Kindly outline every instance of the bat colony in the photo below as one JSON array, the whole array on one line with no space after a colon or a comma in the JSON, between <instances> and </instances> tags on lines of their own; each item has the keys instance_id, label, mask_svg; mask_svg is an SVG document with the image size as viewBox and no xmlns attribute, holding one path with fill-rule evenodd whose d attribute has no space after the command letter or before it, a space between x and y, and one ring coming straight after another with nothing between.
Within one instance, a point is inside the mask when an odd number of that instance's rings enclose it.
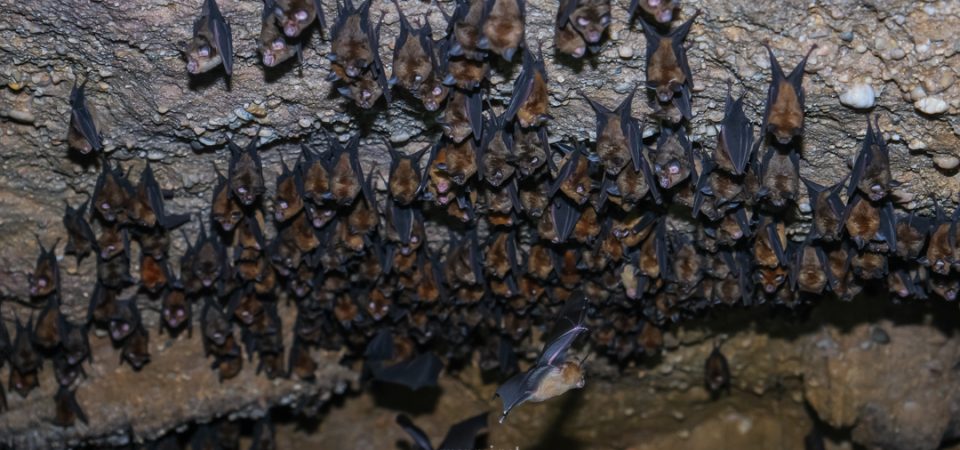
<instances>
[{"instance_id":1,"label":"bat colony","mask_svg":"<svg viewBox=\"0 0 960 450\"><path fill-rule=\"evenodd\" d=\"M542 401L584 385L582 362L567 355L580 334L586 334L592 350L620 363L659 351L663 327L715 305L798 305L829 293L848 301L876 279L898 298L955 298L960 290L957 212L949 219L938 205L937 217L895 214L889 194L893 186L888 152L877 117L866 121L867 134L849 178L824 185L799 175L804 124L803 72L808 52L787 75L768 47L772 76L759 136L744 111L744 96L728 94L720 133L714 145L695 150L686 134L694 83L683 42L700 12L670 30L678 2L634 0L646 41L646 90L658 137L643 139L641 121L631 115L634 91L614 108L582 95L596 115L596 142L548 143L548 79L541 48L530 48L524 38L524 0L458 0L449 20L443 39L436 40L428 22L401 18L389 77L378 53L381 22L371 22L369 0L357 7L345 0L328 31L319 1L265 0L259 46L263 65L271 68L302 52L305 32L315 21L331 38L330 79L339 93L363 109L401 93L438 115L440 136L435 144L408 155L390 148L386 199L373 188L374 171L363 172L359 135L342 144L331 137L323 150L304 144L295 164L284 160L272 194L268 192L256 139L242 146L228 140L230 164L224 176L218 167L210 212L199 213L199 233L191 239L180 227L192 218L163 210L172 193L161 188L149 164L134 186L125 170L105 157L97 116L81 85L73 87L68 143L76 152L100 155L102 171L92 195L82 206L65 208L66 254L96 257L97 277L86 320L76 324L61 315L56 243L40 252L28 292L44 310L25 324L18 319L13 337L0 325L0 352L11 365L9 388L24 397L35 387L44 359L53 359L58 382L56 425L88 420L70 390L84 374L89 327L105 328L125 362L137 370L149 362L149 333L141 319L139 296L160 300L160 333L191 336L198 312L200 339L222 383L237 375L256 356L258 374L312 380L317 367L310 350L346 348L364 360L366 377L416 390L435 385L446 361L470 361L476 348L482 369L500 372L504 416L520 403ZM609 0L562 0L557 14L554 49L576 59L598 52L611 19ZM206 0L185 53L188 73L197 74L222 67L229 78L234 61L230 28L214 0ZM522 66L509 103L495 107L482 93L493 58L513 61L519 51ZM806 186L813 217L810 233L802 243L787 238L785 229L800 196ZM538 359L521 372L515 351L531 340L531 327L554 323ZM729 384L729 366L717 347L705 365L706 383L713 393ZM486 422L486 413L455 426L443 443L466 448ZM291 347L284 349L278 299L287 299L297 306ZM189 245L176 271L168 249L178 227ZM428 245L427 225L448 224L452 238L446 245ZM422 448L432 448L428 437L404 415L396 420ZM693 231L673 230L676 205L684 206ZM139 247L139 275L130 272L134 241ZM475 225L487 220L485 237ZM193 439L209 439L202 427Z\"/></svg>"}]
</instances>

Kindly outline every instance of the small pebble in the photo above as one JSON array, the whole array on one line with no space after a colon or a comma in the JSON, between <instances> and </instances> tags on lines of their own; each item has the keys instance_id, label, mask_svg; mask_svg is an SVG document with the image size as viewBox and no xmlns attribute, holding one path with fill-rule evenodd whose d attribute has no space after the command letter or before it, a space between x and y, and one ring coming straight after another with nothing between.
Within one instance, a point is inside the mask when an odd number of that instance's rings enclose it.
<instances>
[{"instance_id":1,"label":"small pebble","mask_svg":"<svg viewBox=\"0 0 960 450\"><path fill-rule=\"evenodd\" d=\"M850 87L840 95L840 102L844 105L856 109L867 109L872 108L875 104L876 95L872 87L869 84L859 83Z\"/></svg>"},{"instance_id":2,"label":"small pebble","mask_svg":"<svg viewBox=\"0 0 960 450\"><path fill-rule=\"evenodd\" d=\"M947 111L949 106L943 99L938 96L932 96L921 99L914 104L915 108L924 113L930 115L934 115L941 114Z\"/></svg>"},{"instance_id":3,"label":"small pebble","mask_svg":"<svg viewBox=\"0 0 960 450\"><path fill-rule=\"evenodd\" d=\"M632 47L624 45L621 45L618 50L618 54L621 58L628 59L633 57L634 53L634 51Z\"/></svg>"},{"instance_id":4,"label":"small pebble","mask_svg":"<svg viewBox=\"0 0 960 450\"><path fill-rule=\"evenodd\" d=\"M840 39L846 42L850 42L853 40L854 36L853 32L851 31L847 31L842 33L841 32Z\"/></svg>"},{"instance_id":5,"label":"small pebble","mask_svg":"<svg viewBox=\"0 0 960 450\"><path fill-rule=\"evenodd\" d=\"M886 331L882 328L878 326L875 326L871 329L870 338L873 342L883 345L890 343L890 337Z\"/></svg>"},{"instance_id":6,"label":"small pebble","mask_svg":"<svg viewBox=\"0 0 960 450\"><path fill-rule=\"evenodd\" d=\"M312 126L313 122L312 120L305 118L303 118L298 121L299 126L302 128L308 128Z\"/></svg>"},{"instance_id":7,"label":"small pebble","mask_svg":"<svg viewBox=\"0 0 960 450\"><path fill-rule=\"evenodd\" d=\"M938 155L933 158L933 160L937 167L944 170L952 170L957 168L960 164L960 158L952 155Z\"/></svg>"},{"instance_id":8,"label":"small pebble","mask_svg":"<svg viewBox=\"0 0 960 450\"><path fill-rule=\"evenodd\" d=\"M164 152L156 150L152 150L147 152L147 159L151 160L152 161L158 161L163 160L166 155Z\"/></svg>"}]
</instances>

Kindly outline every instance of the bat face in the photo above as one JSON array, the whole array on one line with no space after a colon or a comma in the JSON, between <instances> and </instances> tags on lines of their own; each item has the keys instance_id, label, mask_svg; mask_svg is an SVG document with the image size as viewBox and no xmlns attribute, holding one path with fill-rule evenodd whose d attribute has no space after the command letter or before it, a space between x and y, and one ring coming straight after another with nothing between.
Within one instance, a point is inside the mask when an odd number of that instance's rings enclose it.
<instances>
[{"instance_id":1,"label":"bat face","mask_svg":"<svg viewBox=\"0 0 960 450\"><path fill-rule=\"evenodd\" d=\"M240 203L231 195L226 178L220 177L220 181L213 191L213 197L211 205L211 216L212 220L219 224L222 229L226 232L231 232L243 216L243 212Z\"/></svg>"},{"instance_id":2,"label":"bat face","mask_svg":"<svg viewBox=\"0 0 960 450\"><path fill-rule=\"evenodd\" d=\"M724 389L728 389L730 381L730 375L728 362L725 356L719 351L719 347L715 347L705 362L705 382L711 393L715 395L720 393Z\"/></svg>"},{"instance_id":3,"label":"bat face","mask_svg":"<svg viewBox=\"0 0 960 450\"><path fill-rule=\"evenodd\" d=\"M191 319L191 311L190 306L182 289L168 289L162 300L161 311L164 326L169 330L179 330L184 325L189 323Z\"/></svg>"},{"instance_id":4,"label":"bat face","mask_svg":"<svg viewBox=\"0 0 960 450\"><path fill-rule=\"evenodd\" d=\"M554 46L557 51L577 59L581 58L586 54L587 48L586 42L580 34L574 27L572 23L568 21L565 25L555 27L554 38L555 36Z\"/></svg>"},{"instance_id":5,"label":"bat face","mask_svg":"<svg viewBox=\"0 0 960 450\"><path fill-rule=\"evenodd\" d=\"M99 152L103 150L100 134L97 129L96 118L94 111L87 103L85 97L85 86L86 82L80 86L74 85L70 94L71 114L70 125L68 133L68 145L79 152L84 155L94 151Z\"/></svg>"},{"instance_id":6,"label":"bat face","mask_svg":"<svg viewBox=\"0 0 960 450\"><path fill-rule=\"evenodd\" d=\"M59 290L60 283L59 274L59 270L55 255L56 245L49 250L45 249L38 239L38 244L40 247L40 253L37 259L34 271L28 277L30 296L36 298L45 297Z\"/></svg>"},{"instance_id":7,"label":"bat face","mask_svg":"<svg viewBox=\"0 0 960 450\"><path fill-rule=\"evenodd\" d=\"M788 275L787 269L781 266L775 267L759 267L757 270L757 282L762 288L765 293L769 295L776 293L786 280Z\"/></svg>"},{"instance_id":8,"label":"bat face","mask_svg":"<svg viewBox=\"0 0 960 450\"><path fill-rule=\"evenodd\" d=\"M274 10L277 22L280 24L285 36L289 38L296 38L309 26L318 18L317 3L312 0L276 0L276 4ZM322 10L319 15L322 17Z\"/></svg>"},{"instance_id":9,"label":"bat face","mask_svg":"<svg viewBox=\"0 0 960 450\"><path fill-rule=\"evenodd\" d=\"M385 92L378 79L364 75L359 78L348 82L345 86L338 88L338 91L345 97L353 99L355 105L362 109L370 109L380 98Z\"/></svg>"},{"instance_id":10,"label":"bat face","mask_svg":"<svg viewBox=\"0 0 960 450\"><path fill-rule=\"evenodd\" d=\"M228 178L229 187L231 192L242 204L247 206L252 205L265 190L260 159L257 153L257 147L256 140L252 140L246 149L242 150L231 142L228 142L231 152L231 159Z\"/></svg>"},{"instance_id":11,"label":"bat face","mask_svg":"<svg viewBox=\"0 0 960 450\"><path fill-rule=\"evenodd\" d=\"M595 45L599 44L604 32L611 22L610 8L610 4L609 0L581 0L577 2L577 8L570 14L569 19L575 29L583 38L588 45Z\"/></svg>"},{"instance_id":12,"label":"bat face","mask_svg":"<svg viewBox=\"0 0 960 450\"><path fill-rule=\"evenodd\" d=\"M851 266L855 275L859 278L864 280L881 279L885 277L887 273L887 260L886 255L878 253L866 251L856 253L851 261Z\"/></svg>"},{"instance_id":13,"label":"bat face","mask_svg":"<svg viewBox=\"0 0 960 450\"><path fill-rule=\"evenodd\" d=\"M780 144L788 144L797 136L802 135L804 122L804 93L802 85L803 72L808 56L818 46L814 45L793 71L788 76L784 76L783 72L771 49L767 47L770 58L772 81L768 93L768 97L764 120L763 132L772 134Z\"/></svg>"},{"instance_id":14,"label":"bat face","mask_svg":"<svg viewBox=\"0 0 960 450\"><path fill-rule=\"evenodd\" d=\"M263 65L269 68L274 67L288 60L292 57L300 54L301 48L300 44L288 42L284 34L284 30L278 22L276 15L277 10L274 0L266 0L264 6L261 23L262 27L258 42L258 46Z\"/></svg>"},{"instance_id":15,"label":"bat face","mask_svg":"<svg viewBox=\"0 0 960 450\"><path fill-rule=\"evenodd\" d=\"M960 291L960 283L956 278L937 274L932 274L928 279L928 289L945 300L950 301L955 301Z\"/></svg>"},{"instance_id":16,"label":"bat face","mask_svg":"<svg viewBox=\"0 0 960 450\"><path fill-rule=\"evenodd\" d=\"M276 194L274 203L275 207L274 217L277 222L286 222L303 210L303 182L298 171L291 171L283 164L283 172L278 176L276 184Z\"/></svg>"},{"instance_id":17,"label":"bat face","mask_svg":"<svg viewBox=\"0 0 960 450\"><path fill-rule=\"evenodd\" d=\"M140 315L135 300L131 300L117 301L114 315L110 318L109 331L111 339L115 342L121 342L128 338L140 325Z\"/></svg>"},{"instance_id":18,"label":"bat face","mask_svg":"<svg viewBox=\"0 0 960 450\"><path fill-rule=\"evenodd\" d=\"M691 148L684 132L680 129L676 133L668 131L665 127L658 142L657 150L652 156L653 170L660 188L666 190L672 188L690 176L691 168Z\"/></svg>"},{"instance_id":19,"label":"bat face","mask_svg":"<svg viewBox=\"0 0 960 450\"><path fill-rule=\"evenodd\" d=\"M638 7L646 14L655 19L658 23L665 24L670 22L673 17L673 11L679 7L679 1L669 0L632 0L630 8L630 16L632 17L636 12Z\"/></svg>"},{"instance_id":20,"label":"bat face","mask_svg":"<svg viewBox=\"0 0 960 450\"><path fill-rule=\"evenodd\" d=\"M521 46L524 35L524 5L523 0L486 0L482 30L482 36L478 42L478 46L503 57L506 61L511 61L518 48Z\"/></svg>"},{"instance_id":21,"label":"bat face","mask_svg":"<svg viewBox=\"0 0 960 450\"><path fill-rule=\"evenodd\" d=\"M341 67L348 78L359 78L373 61L374 57L369 33L371 33L369 21L369 1L365 1L359 8L355 8L351 1L347 1L339 12L339 16L332 32L333 38L331 45L331 52L328 56L332 63Z\"/></svg>"},{"instance_id":22,"label":"bat face","mask_svg":"<svg viewBox=\"0 0 960 450\"><path fill-rule=\"evenodd\" d=\"M74 366L67 364L66 360L60 355L54 356L54 375L57 381L60 386L71 386L78 380L83 371L82 366Z\"/></svg>"},{"instance_id":23,"label":"bat face","mask_svg":"<svg viewBox=\"0 0 960 450\"><path fill-rule=\"evenodd\" d=\"M129 202L129 197L133 195L128 188L129 184L124 178L119 169L111 168L105 160L103 162L103 170L97 181L97 185L94 194L94 204L95 208L103 219L108 222L113 222L118 221L124 224L127 220L126 211L126 206Z\"/></svg>"},{"instance_id":24,"label":"bat face","mask_svg":"<svg viewBox=\"0 0 960 450\"><path fill-rule=\"evenodd\" d=\"M884 198L896 183L892 179L889 164L889 155L884 138L878 124L875 129L868 119L868 129L862 148L855 162L851 181L858 189L872 201L878 201Z\"/></svg>"},{"instance_id":25,"label":"bat face","mask_svg":"<svg viewBox=\"0 0 960 450\"><path fill-rule=\"evenodd\" d=\"M418 96L423 103L426 110L432 112L437 111L447 98L450 89L440 81L439 77L432 76L423 82L418 90ZM480 79L485 75L486 70L481 65L481 69Z\"/></svg>"},{"instance_id":26,"label":"bat face","mask_svg":"<svg viewBox=\"0 0 960 450\"><path fill-rule=\"evenodd\" d=\"M526 130L521 127L515 127L513 139L514 151L516 155L515 163L520 173L523 177L529 177L538 172L541 167L547 162L549 155L546 133L543 128L536 130Z\"/></svg>"}]
</instances>

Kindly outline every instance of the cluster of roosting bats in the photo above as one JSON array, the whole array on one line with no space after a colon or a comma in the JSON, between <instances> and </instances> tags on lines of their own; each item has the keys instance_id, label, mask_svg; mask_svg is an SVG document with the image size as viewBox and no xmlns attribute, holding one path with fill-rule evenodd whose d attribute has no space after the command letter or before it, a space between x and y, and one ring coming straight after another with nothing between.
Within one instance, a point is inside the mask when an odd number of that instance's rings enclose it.
<instances>
[{"instance_id":1,"label":"cluster of roosting bats","mask_svg":"<svg viewBox=\"0 0 960 450\"><path fill-rule=\"evenodd\" d=\"M851 300L868 280L884 280L897 298L956 297L960 280L949 273L960 269L958 217L903 215L893 213L888 150L877 122L871 123L849 178L824 187L798 175L804 122L803 60L786 75L769 47L772 77L759 136L743 110L744 98L727 98L722 128L713 151L694 150L686 135L693 82L683 43L697 14L669 32L675 1L637 0L633 6L666 25L641 22L647 41L646 86L659 137L645 142L639 120L631 116L632 92L614 110L585 97L596 113L596 142L547 143L548 96L546 67L524 43L523 0L458 0L444 39L434 41L428 23L415 29L403 15L389 79L378 55L379 24L371 31L368 1L356 9L347 0L332 31L331 75L340 93L367 109L396 87L441 115L442 135L435 144L409 155L392 150L384 201L373 186L374 173L361 171L359 135L343 144L331 137L322 151L305 145L292 168L283 162L273 195L268 198L256 138L243 148L228 140L230 160L228 176L218 175L208 220L174 272L168 253L172 231L190 218L166 213L162 204L171 194L160 189L148 164L135 187L122 169L105 159L91 201L100 232L96 236L87 220L86 205L65 211L69 255L97 254L97 279L86 324L72 324L59 313L59 274L53 250L43 249L30 281L32 297L47 304L35 324L19 324L12 346L3 328L1 348L12 365L10 387L25 396L34 385L44 355L52 358L59 383L57 424L70 425L74 411L83 418L70 391L88 354L87 326L105 327L126 361L137 370L149 361L148 340L135 296L119 299L131 285L160 302L161 329L175 336L192 330L193 304L200 303L202 343L223 381L241 371L245 352L268 377L313 378L316 367L310 348L347 349L366 360L365 374L414 389L434 384L444 365L455 368L470 361L476 348L481 369L511 376L497 392L504 400L503 416L523 401L542 401L583 385L582 362L566 358L567 349L588 327L591 350L622 364L659 350L662 326L715 305L797 304L829 293ZM261 47L264 65L271 66L301 51L303 30L324 18L318 2L266 0ZM611 18L609 1L563 0L557 17L555 50L577 57L596 52ZM207 0L187 51L188 71L196 74L221 65L232 73L230 29L213 0ZM523 52L523 66L510 100L499 113L481 94L492 57L510 61L518 50ZM73 93L69 145L82 153L100 152L103 145L81 84ZM528 371L519 373L515 349L531 338L531 327L552 316L558 318L539 358ZM785 230L804 184L814 213L811 230L804 242L788 241ZM717 348L705 365L707 385L716 392L728 385L730 370ZM285 352L277 304L283 298L296 304L293 345ZM447 226L452 236L445 250L426 237L429 226ZM139 280L130 275L131 238L140 244ZM406 418L397 419L424 447L430 443Z\"/></svg>"}]
</instances>

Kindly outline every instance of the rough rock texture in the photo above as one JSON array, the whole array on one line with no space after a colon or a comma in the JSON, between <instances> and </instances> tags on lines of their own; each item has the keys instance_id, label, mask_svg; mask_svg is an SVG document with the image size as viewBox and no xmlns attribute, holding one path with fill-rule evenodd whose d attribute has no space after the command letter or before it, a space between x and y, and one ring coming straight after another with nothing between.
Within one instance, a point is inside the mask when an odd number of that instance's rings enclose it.
<instances>
[{"instance_id":1,"label":"rough rock texture","mask_svg":"<svg viewBox=\"0 0 960 450\"><path fill-rule=\"evenodd\" d=\"M151 159L161 185L177 192L169 210L194 211L207 206L214 180L211 163L226 167L225 137L258 138L264 146L265 177L271 181L279 170L279 153L293 159L301 140L323 142L322 128L345 138L352 131L362 129L367 135L362 153L365 169L386 160L381 138L412 152L437 137L434 120L401 101L366 114L346 105L326 83L328 42L315 34L301 70L263 73L254 44L259 28L260 2L223 0L220 7L233 29L237 62L229 90L221 78L190 82L178 49L188 38L200 2L143 0L78 2L1 0L0 29L0 247L0 298L26 299L26 278L36 255L34 232L47 244L64 235L60 221L64 200L77 205L92 191L98 168L70 155L66 148L70 88L75 80L89 79L88 100L98 109L109 155L137 173ZM696 84L691 138L711 148L729 80L737 93L748 90L749 117L759 119L768 79L768 59L759 43L768 42L788 70L814 42L819 45L808 63L806 82L808 118L802 174L820 183L840 179L865 130L865 113L840 104L839 96L859 83L870 85L877 96L874 109L891 146L894 177L904 184L895 194L904 209L930 205L927 196L952 200L960 187L955 164L960 150L960 40L960 5L956 2L867 1L785 2L762 0L707 0L684 6L683 20L697 7L703 10L687 42ZM758 329L739 333L724 347L734 365L736 394L731 400L709 405L700 387L701 364L714 336L706 332L687 339L681 332L661 363L646 368L630 401L607 410L624 416L594 423L598 410L626 392L602 386L559 402L575 416L562 422L565 429L620 435L628 424L641 436L622 443L652 449L670 433L706 448L733 425L749 420L762 436L793 442L807 429L778 431L783 422L768 419L779 403L752 401L746 391L759 395L794 379L783 414L800 417L798 401L804 399L831 426L851 429L853 441L881 448L933 448L942 439L960 436L954 365L958 355L955 329L916 319L905 324L862 320L855 325L805 329L790 335L758 319ZM615 2L608 42L596 59L580 63L553 57L551 24L557 7L553 1L529 0L527 11L527 41L544 43L554 120L550 125L552 140L592 135L592 113L577 90L610 106L643 80L645 40L637 25L628 24L624 2ZM176 387L203 383L212 400L199 410L174 401L149 421L132 425L149 436L182 419L208 417L276 400L297 390L292 383L269 383L247 371L234 384L217 387L196 339L154 351L154 361L136 378L126 368L116 369L105 339L95 339L98 359L78 394L82 403L94 402L100 386L124 386L153 406L156 396L187 395ZM14 412L0 417L0 435L32 427L48 412L53 384L46 370L39 391L23 403L8 394ZM76 320L83 316L91 290L95 267L90 259L78 267L64 259L64 313ZM136 403L89 411L95 427L62 437L104 436L121 425ZM555 409L539 405L511 419L511 428L492 432L491 442L510 442L531 419L545 430ZM389 56L397 30L397 14L390 3L376 1L371 15L385 19L380 52ZM508 99L517 68L501 65L493 73L492 97ZM25 443L61 437L48 426L17 437ZM663 415L686 418L647 422L648 402L664 402ZM891 337L888 345L866 344L876 324ZM425 13L428 4L408 1L401 4L409 16ZM943 100L947 111L930 116L919 109ZM328 389L343 374L331 365L322 389ZM4 302L3 317L27 312L12 302ZM944 317L957 320L955 309L935 312L936 324ZM840 314L860 315L862 305L841 307ZM438 421L426 430L438 437L447 421ZM477 404L488 404L490 386L484 386ZM633 114L641 117L649 110L638 100ZM443 30L440 14L431 15L435 30ZM896 310L870 318L899 317ZM327 1L328 18L336 7Z\"/></svg>"}]
</instances>

